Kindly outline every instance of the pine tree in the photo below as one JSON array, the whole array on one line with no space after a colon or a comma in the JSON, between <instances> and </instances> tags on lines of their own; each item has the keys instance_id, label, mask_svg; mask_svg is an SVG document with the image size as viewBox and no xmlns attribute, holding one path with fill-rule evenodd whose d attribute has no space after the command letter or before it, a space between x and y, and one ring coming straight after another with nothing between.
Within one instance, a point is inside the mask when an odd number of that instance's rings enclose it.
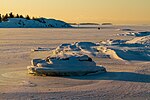
<instances>
[{"instance_id":1,"label":"pine tree","mask_svg":"<svg viewBox=\"0 0 150 100\"><path fill-rule=\"evenodd\" d=\"M16 18L20 18L20 16L18 14L14 17Z\"/></svg>"},{"instance_id":2,"label":"pine tree","mask_svg":"<svg viewBox=\"0 0 150 100\"><path fill-rule=\"evenodd\" d=\"M10 13L9 14L9 18L14 18L14 16L12 12Z\"/></svg>"},{"instance_id":3,"label":"pine tree","mask_svg":"<svg viewBox=\"0 0 150 100\"><path fill-rule=\"evenodd\" d=\"M0 22L2 22L2 18L0 13Z\"/></svg>"},{"instance_id":4,"label":"pine tree","mask_svg":"<svg viewBox=\"0 0 150 100\"><path fill-rule=\"evenodd\" d=\"M32 20L30 19L34 20L38 20L38 18L34 17L30 18L30 16L28 15L25 17L22 15L17 14L16 17L11 11L9 14L1 15L0 13L0 22L4 21L8 21L8 18L24 18L28 20Z\"/></svg>"},{"instance_id":5,"label":"pine tree","mask_svg":"<svg viewBox=\"0 0 150 100\"><path fill-rule=\"evenodd\" d=\"M2 15L2 21L8 21L8 17L9 19L8 14L4 15Z\"/></svg>"},{"instance_id":6,"label":"pine tree","mask_svg":"<svg viewBox=\"0 0 150 100\"><path fill-rule=\"evenodd\" d=\"M23 15L20 15L19 18L24 18Z\"/></svg>"},{"instance_id":7,"label":"pine tree","mask_svg":"<svg viewBox=\"0 0 150 100\"><path fill-rule=\"evenodd\" d=\"M30 18L28 14L26 17L27 20L30 20Z\"/></svg>"},{"instance_id":8,"label":"pine tree","mask_svg":"<svg viewBox=\"0 0 150 100\"><path fill-rule=\"evenodd\" d=\"M37 18L33 17L32 16L32 20L35 20Z\"/></svg>"}]
</instances>

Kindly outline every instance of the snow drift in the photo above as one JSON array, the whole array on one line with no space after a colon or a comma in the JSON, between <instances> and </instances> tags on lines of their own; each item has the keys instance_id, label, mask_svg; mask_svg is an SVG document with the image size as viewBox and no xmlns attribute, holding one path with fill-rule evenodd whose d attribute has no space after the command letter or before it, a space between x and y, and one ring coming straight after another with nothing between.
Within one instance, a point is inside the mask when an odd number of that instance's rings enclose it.
<instances>
[{"instance_id":1,"label":"snow drift","mask_svg":"<svg viewBox=\"0 0 150 100\"><path fill-rule=\"evenodd\" d=\"M150 36L146 36L142 37L138 37L131 40L115 40L111 39L106 41L102 41L98 43L86 42L78 42L72 43L62 44L55 49L51 50L48 48L39 48L31 51L43 51L47 50L50 51L50 56L61 55L69 55L73 56L78 55L87 55L91 57L95 57L107 59L127 60L130 61L150 61Z\"/></svg>"},{"instance_id":2,"label":"snow drift","mask_svg":"<svg viewBox=\"0 0 150 100\"><path fill-rule=\"evenodd\" d=\"M113 56L113 58L118 59L128 60L141 61L150 61L150 36L145 36L141 37L137 37L131 40L109 40L101 42L100 44L106 46L107 50L106 48L105 51L111 50L111 53L108 55L112 56L112 54L115 54L115 56Z\"/></svg>"},{"instance_id":3,"label":"snow drift","mask_svg":"<svg viewBox=\"0 0 150 100\"><path fill-rule=\"evenodd\" d=\"M91 57L95 56L93 57L106 58L110 58L110 56L104 52L103 52L99 50L98 49L100 45L98 44L100 43L86 42L76 42L74 43L70 43L62 44L55 49L54 50L50 50L50 48L42 48L32 49L31 51L35 52L38 51L46 51L44 50L50 51L50 55L54 55L59 54L57 55L64 53L62 54L77 55L81 55L79 54L87 55Z\"/></svg>"},{"instance_id":4,"label":"snow drift","mask_svg":"<svg viewBox=\"0 0 150 100\"><path fill-rule=\"evenodd\" d=\"M139 44L147 46L150 46L150 36L145 36L143 37L138 37L133 39L126 42L128 44Z\"/></svg>"},{"instance_id":5,"label":"snow drift","mask_svg":"<svg viewBox=\"0 0 150 100\"><path fill-rule=\"evenodd\" d=\"M146 32L130 32L118 34L116 35L123 36L134 36L139 37L146 36L150 35L150 32L148 31L144 31Z\"/></svg>"}]
</instances>

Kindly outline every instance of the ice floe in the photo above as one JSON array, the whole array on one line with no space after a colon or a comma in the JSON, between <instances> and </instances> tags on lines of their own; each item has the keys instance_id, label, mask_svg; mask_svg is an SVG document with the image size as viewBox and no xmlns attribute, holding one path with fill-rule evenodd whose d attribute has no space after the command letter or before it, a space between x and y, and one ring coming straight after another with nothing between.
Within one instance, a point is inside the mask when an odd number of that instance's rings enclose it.
<instances>
[{"instance_id":1,"label":"ice floe","mask_svg":"<svg viewBox=\"0 0 150 100\"><path fill-rule=\"evenodd\" d=\"M106 69L104 67L100 66L96 66L96 64L91 58L86 55L79 55L73 56L67 55L63 55L59 56L57 54L54 58L54 56L52 57L48 57L45 59L44 60L40 59L33 59L31 62L32 65L27 67L29 74L39 75L54 76L70 76L79 75L79 76L91 74L96 73L101 73L106 72Z\"/></svg>"}]
</instances>

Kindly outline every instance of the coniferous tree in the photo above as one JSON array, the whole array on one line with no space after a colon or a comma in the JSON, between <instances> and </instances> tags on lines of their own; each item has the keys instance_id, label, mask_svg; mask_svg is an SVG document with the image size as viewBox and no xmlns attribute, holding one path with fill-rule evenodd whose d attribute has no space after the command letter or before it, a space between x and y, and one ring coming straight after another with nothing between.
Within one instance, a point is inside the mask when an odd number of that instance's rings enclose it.
<instances>
[{"instance_id":1,"label":"coniferous tree","mask_svg":"<svg viewBox=\"0 0 150 100\"><path fill-rule=\"evenodd\" d=\"M30 19L35 20L40 20L38 18L34 17L30 18L30 16L28 15L25 17L22 15L17 14L16 17L11 11L9 14L1 15L0 13L0 22L4 21L8 21L8 18L26 18L28 20L32 20Z\"/></svg>"},{"instance_id":2,"label":"coniferous tree","mask_svg":"<svg viewBox=\"0 0 150 100\"><path fill-rule=\"evenodd\" d=\"M2 21L4 21L4 15L2 15Z\"/></svg>"},{"instance_id":3,"label":"coniferous tree","mask_svg":"<svg viewBox=\"0 0 150 100\"><path fill-rule=\"evenodd\" d=\"M18 14L14 17L16 18L20 18L19 14Z\"/></svg>"},{"instance_id":4,"label":"coniferous tree","mask_svg":"<svg viewBox=\"0 0 150 100\"><path fill-rule=\"evenodd\" d=\"M2 21L8 21L8 17L9 19L8 14L4 15L2 15Z\"/></svg>"},{"instance_id":5,"label":"coniferous tree","mask_svg":"<svg viewBox=\"0 0 150 100\"><path fill-rule=\"evenodd\" d=\"M35 20L37 18L33 17L32 16L32 20Z\"/></svg>"},{"instance_id":6,"label":"coniferous tree","mask_svg":"<svg viewBox=\"0 0 150 100\"><path fill-rule=\"evenodd\" d=\"M14 16L12 12L10 13L9 14L9 18L14 18Z\"/></svg>"},{"instance_id":7,"label":"coniferous tree","mask_svg":"<svg viewBox=\"0 0 150 100\"><path fill-rule=\"evenodd\" d=\"M0 13L0 22L2 22L2 18Z\"/></svg>"},{"instance_id":8,"label":"coniferous tree","mask_svg":"<svg viewBox=\"0 0 150 100\"><path fill-rule=\"evenodd\" d=\"M27 20L30 20L30 18L28 14L26 17Z\"/></svg>"},{"instance_id":9,"label":"coniferous tree","mask_svg":"<svg viewBox=\"0 0 150 100\"><path fill-rule=\"evenodd\" d=\"M20 15L19 18L24 18L23 15Z\"/></svg>"}]
</instances>

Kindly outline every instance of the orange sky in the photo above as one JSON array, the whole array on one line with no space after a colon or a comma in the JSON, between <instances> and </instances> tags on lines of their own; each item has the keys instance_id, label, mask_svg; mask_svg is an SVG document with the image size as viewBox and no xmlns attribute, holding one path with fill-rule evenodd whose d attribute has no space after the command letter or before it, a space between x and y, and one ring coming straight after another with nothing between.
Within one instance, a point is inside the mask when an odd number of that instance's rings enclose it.
<instances>
[{"instance_id":1,"label":"orange sky","mask_svg":"<svg viewBox=\"0 0 150 100\"><path fill-rule=\"evenodd\" d=\"M75 23L84 22L95 22L99 23L106 22L111 22L115 24L150 24L150 0L0 0L0 13L3 14L11 12L17 13L25 15L30 14L28 15L39 17L43 17L59 19L69 22L77 22Z\"/></svg>"}]
</instances>

